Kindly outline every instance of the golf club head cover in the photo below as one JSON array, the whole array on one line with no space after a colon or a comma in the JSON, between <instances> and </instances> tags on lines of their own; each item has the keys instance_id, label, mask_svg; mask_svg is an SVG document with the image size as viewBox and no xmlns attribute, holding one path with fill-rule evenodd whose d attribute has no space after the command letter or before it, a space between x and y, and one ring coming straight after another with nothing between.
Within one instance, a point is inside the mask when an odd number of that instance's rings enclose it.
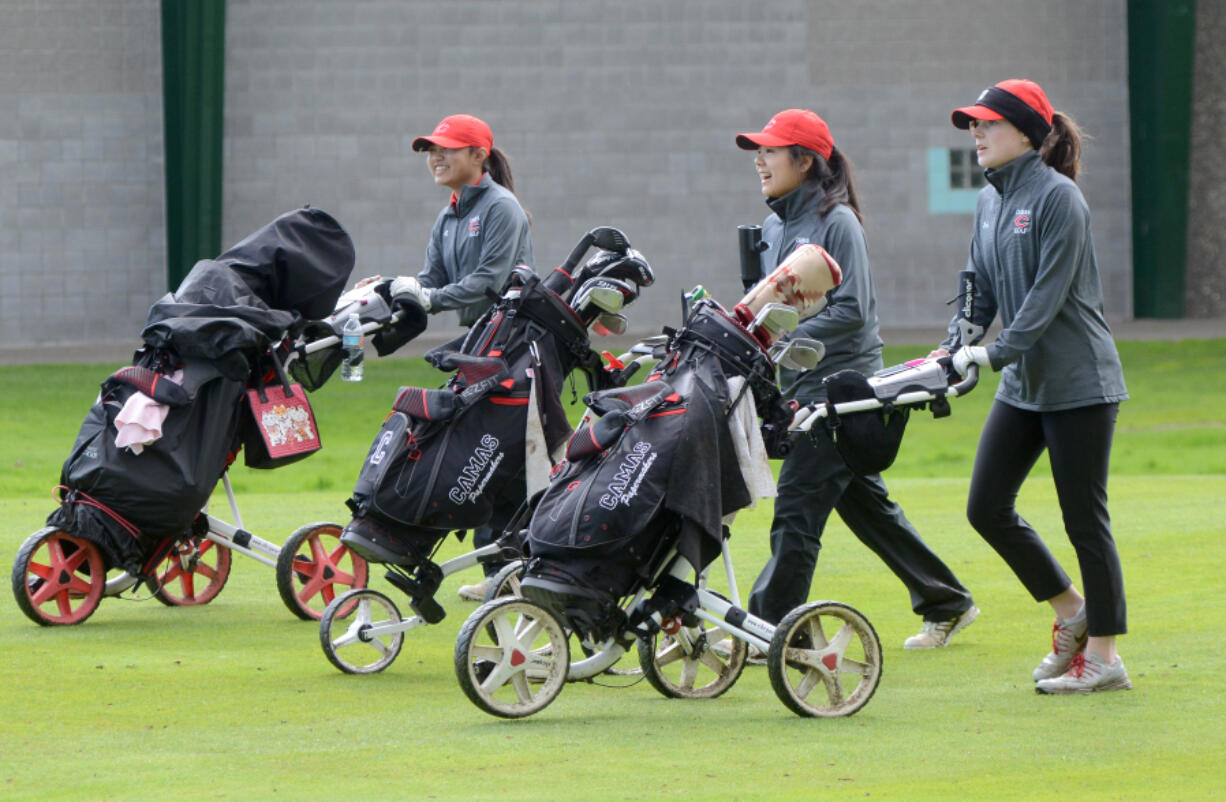
<instances>
[{"instance_id":1,"label":"golf club head cover","mask_svg":"<svg viewBox=\"0 0 1226 802\"><path fill-rule=\"evenodd\" d=\"M631 247L624 256L602 268L597 275L633 282L638 289L651 285L655 281L654 272L642 254Z\"/></svg>"},{"instance_id":2,"label":"golf club head cover","mask_svg":"<svg viewBox=\"0 0 1226 802\"><path fill-rule=\"evenodd\" d=\"M111 377L115 381L133 387L159 403L172 407L186 406L191 400L186 390L168 377L148 368L133 366L118 369Z\"/></svg>"},{"instance_id":3,"label":"golf club head cover","mask_svg":"<svg viewBox=\"0 0 1226 802\"><path fill-rule=\"evenodd\" d=\"M836 260L820 246L810 243L798 247L769 275L754 285L738 305L744 305L754 316L768 303L785 303L796 309L801 319L811 316L824 307L825 294L838 285L842 278L842 271Z\"/></svg>"},{"instance_id":4,"label":"golf club head cover","mask_svg":"<svg viewBox=\"0 0 1226 802\"><path fill-rule=\"evenodd\" d=\"M571 463L599 453L616 443L625 429L627 421L627 412L616 410L608 413L589 424L579 428L572 437L567 446L566 459Z\"/></svg>"},{"instance_id":5,"label":"golf club head cover","mask_svg":"<svg viewBox=\"0 0 1226 802\"><path fill-rule=\"evenodd\" d=\"M451 417L460 406L459 396L453 391L448 389L427 389L415 387L401 387L393 405L393 409L417 420L430 421L440 421Z\"/></svg>"}]
</instances>

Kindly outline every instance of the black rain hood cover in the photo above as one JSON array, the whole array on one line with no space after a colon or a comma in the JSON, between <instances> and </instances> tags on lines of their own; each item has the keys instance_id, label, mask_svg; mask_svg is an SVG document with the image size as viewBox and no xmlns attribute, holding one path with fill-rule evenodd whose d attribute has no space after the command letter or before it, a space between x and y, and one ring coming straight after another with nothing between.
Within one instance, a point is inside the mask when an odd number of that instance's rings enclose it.
<instances>
[{"instance_id":1,"label":"black rain hood cover","mask_svg":"<svg viewBox=\"0 0 1226 802\"><path fill-rule=\"evenodd\" d=\"M149 346L173 349L179 356L218 360L235 351L263 350L278 340L301 318L317 319L331 314L355 264L353 242L336 220L323 211L308 208L285 213L215 259L198 261L174 293L168 293L152 305L141 337Z\"/></svg>"},{"instance_id":2,"label":"black rain hood cover","mask_svg":"<svg viewBox=\"0 0 1226 802\"><path fill-rule=\"evenodd\" d=\"M340 224L326 212L308 207L283 214L218 256L216 261L232 268L261 300L271 308L296 312L306 319L317 320L330 315L348 282L355 263L355 249L352 239Z\"/></svg>"}]
</instances>

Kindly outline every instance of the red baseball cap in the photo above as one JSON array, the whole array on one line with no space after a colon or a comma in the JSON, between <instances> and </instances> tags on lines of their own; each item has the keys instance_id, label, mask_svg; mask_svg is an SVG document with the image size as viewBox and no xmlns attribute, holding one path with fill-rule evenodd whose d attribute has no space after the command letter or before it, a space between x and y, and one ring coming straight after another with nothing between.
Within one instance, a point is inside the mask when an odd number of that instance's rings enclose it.
<instances>
[{"instance_id":1,"label":"red baseball cap","mask_svg":"<svg viewBox=\"0 0 1226 802\"><path fill-rule=\"evenodd\" d=\"M805 109L787 109L773 116L760 133L742 133L737 135L736 143L741 149L752 150L762 147L781 147L798 145L818 153L829 160L834 148L834 142L826 122L813 111Z\"/></svg>"},{"instance_id":2,"label":"red baseball cap","mask_svg":"<svg viewBox=\"0 0 1226 802\"><path fill-rule=\"evenodd\" d=\"M972 120L995 120L1006 119L1030 138L1037 148L1051 128L1053 109L1042 88L1035 82L1024 79L1007 79L983 90L973 105L957 108L951 114L951 121L956 128L968 129Z\"/></svg>"},{"instance_id":3,"label":"red baseball cap","mask_svg":"<svg viewBox=\"0 0 1226 802\"><path fill-rule=\"evenodd\" d=\"M416 138L412 144L412 150L417 151L428 150L431 145L437 145L444 148L453 149L468 147L484 148L488 152L493 148L493 137L491 129L482 119L466 114L456 114L444 118L434 129L430 135Z\"/></svg>"}]
</instances>

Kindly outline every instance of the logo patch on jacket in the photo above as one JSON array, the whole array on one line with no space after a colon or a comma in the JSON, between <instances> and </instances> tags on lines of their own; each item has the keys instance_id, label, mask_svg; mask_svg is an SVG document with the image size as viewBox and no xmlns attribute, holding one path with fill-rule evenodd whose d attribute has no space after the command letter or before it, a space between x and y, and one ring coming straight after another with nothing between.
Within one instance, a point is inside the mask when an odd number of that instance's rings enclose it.
<instances>
[{"instance_id":1,"label":"logo patch on jacket","mask_svg":"<svg viewBox=\"0 0 1226 802\"><path fill-rule=\"evenodd\" d=\"M476 237L480 231L480 226L479 215L475 215L468 220L468 235L471 237Z\"/></svg>"},{"instance_id":2,"label":"logo patch on jacket","mask_svg":"<svg viewBox=\"0 0 1226 802\"><path fill-rule=\"evenodd\" d=\"M1019 234L1027 233L1032 221L1030 214L1030 210L1018 209L1014 219L1014 233Z\"/></svg>"}]
</instances>

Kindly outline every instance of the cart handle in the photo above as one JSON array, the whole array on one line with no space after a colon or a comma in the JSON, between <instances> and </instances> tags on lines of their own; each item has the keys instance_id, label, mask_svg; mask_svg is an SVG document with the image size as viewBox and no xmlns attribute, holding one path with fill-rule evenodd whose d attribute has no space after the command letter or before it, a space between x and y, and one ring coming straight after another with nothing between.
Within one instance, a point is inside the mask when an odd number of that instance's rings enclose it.
<instances>
[{"instance_id":1,"label":"cart handle","mask_svg":"<svg viewBox=\"0 0 1226 802\"><path fill-rule=\"evenodd\" d=\"M934 400L939 397L957 397L966 395L977 385L979 374L979 364L970 364L965 379L940 392L916 391L900 394L889 402L894 406L912 406ZM789 427L789 431L808 432L817 421L824 419L829 415L826 403L810 403L800 408L796 413ZM834 411L840 415L879 409L887 402L873 398L833 404ZM946 361L950 357L940 357Z\"/></svg>"}]
</instances>

